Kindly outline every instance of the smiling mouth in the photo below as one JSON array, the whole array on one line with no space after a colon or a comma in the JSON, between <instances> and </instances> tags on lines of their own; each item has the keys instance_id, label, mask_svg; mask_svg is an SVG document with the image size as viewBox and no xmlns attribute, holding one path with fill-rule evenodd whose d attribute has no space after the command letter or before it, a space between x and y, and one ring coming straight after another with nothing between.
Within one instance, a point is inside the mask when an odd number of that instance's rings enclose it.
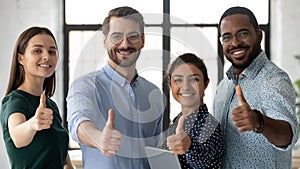
<instances>
[{"instance_id":1,"label":"smiling mouth","mask_svg":"<svg viewBox=\"0 0 300 169\"><path fill-rule=\"evenodd\" d=\"M232 54L237 55L244 54L246 52L243 50L238 51L232 52Z\"/></svg>"},{"instance_id":2,"label":"smiling mouth","mask_svg":"<svg viewBox=\"0 0 300 169\"><path fill-rule=\"evenodd\" d=\"M186 94L182 93L178 95L181 95L179 96L188 97L195 95L191 93L190 94Z\"/></svg>"},{"instance_id":3,"label":"smiling mouth","mask_svg":"<svg viewBox=\"0 0 300 169\"><path fill-rule=\"evenodd\" d=\"M246 53L246 49L242 49L244 50L234 50L229 53L236 59L242 59Z\"/></svg>"},{"instance_id":4,"label":"smiling mouth","mask_svg":"<svg viewBox=\"0 0 300 169\"><path fill-rule=\"evenodd\" d=\"M43 64L39 64L38 66L46 68L51 68L52 66L53 65Z\"/></svg>"},{"instance_id":5,"label":"smiling mouth","mask_svg":"<svg viewBox=\"0 0 300 169\"><path fill-rule=\"evenodd\" d=\"M122 55L129 55L135 52L136 52L136 50L132 48L128 49L117 49L116 52Z\"/></svg>"}]
</instances>

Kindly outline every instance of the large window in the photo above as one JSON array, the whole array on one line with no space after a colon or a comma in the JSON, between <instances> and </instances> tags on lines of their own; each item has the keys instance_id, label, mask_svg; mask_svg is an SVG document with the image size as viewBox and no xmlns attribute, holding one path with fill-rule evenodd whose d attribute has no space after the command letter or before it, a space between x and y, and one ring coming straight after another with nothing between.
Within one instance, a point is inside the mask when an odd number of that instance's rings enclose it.
<instances>
[{"instance_id":1,"label":"large window","mask_svg":"<svg viewBox=\"0 0 300 169\"><path fill-rule=\"evenodd\" d=\"M197 0L182 1L160 0L145 1L137 0L88 0L84 1L78 0L65 0L65 12L64 39L65 43L64 52L64 91L66 96L68 90L68 86L79 76L83 74L94 70L106 63L107 52L103 47L102 39L101 24L110 9L120 6L130 6L141 12L144 16L146 24L145 34L146 40L145 45L137 65L137 69L140 75L151 81L163 90L168 99L167 109L165 115L171 119L179 113L180 109L179 104L174 101L169 95L169 91L162 79L163 71L167 69L168 64L174 60L179 55L187 52L191 52L196 54L203 59L207 66L210 79L211 79L209 86L205 94L205 102L208 106L210 112L212 112L212 104L215 91L218 83L224 76L224 70L228 67L218 43L218 35L217 26L220 16L228 7L235 6L245 6L252 10L255 14L261 27L264 31L263 49L269 54L269 0L253 0L249 1L241 0L209 0L211 1Z\"/></svg>"}]
</instances>

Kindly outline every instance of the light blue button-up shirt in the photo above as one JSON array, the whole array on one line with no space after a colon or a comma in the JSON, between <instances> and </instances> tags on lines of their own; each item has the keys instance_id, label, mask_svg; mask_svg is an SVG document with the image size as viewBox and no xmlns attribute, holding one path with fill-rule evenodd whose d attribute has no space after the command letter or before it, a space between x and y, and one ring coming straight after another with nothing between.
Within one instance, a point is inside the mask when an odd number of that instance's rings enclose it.
<instances>
[{"instance_id":1,"label":"light blue button-up shirt","mask_svg":"<svg viewBox=\"0 0 300 169\"><path fill-rule=\"evenodd\" d=\"M228 169L238 169L243 168L252 169L286 169L291 168L292 147L296 143L297 139L298 122L295 113L295 91L291 82L287 74L270 61L267 58L265 53L261 52L259 56L239 75L238 82L232 66L227 72L227 76L220 83L217 89L214 105L214 116L220 121L222 129L225 133L225 144L226 144L223 168ZM291 144L286 148L279 148L272 144L261 134L257 134L253 132L239 132L231 120L232 109L238 105L238 101L235 92L235 87L237 83L241 86L245 98L250 107L258 110L267 116L274 119L283 120L289 123L292 129L293 137Z\"/></svg>"},{"instance_id":2,"label":"light blue button-up shirt","mask_svg":"<svg viewBox=\"0 0 300 169\"><path fill-rule=\"evenodd\" d=\"M150 168L145 155L144 146L153 146L157 145L156 140L159 140L155 136L160 135L162 128L162 115L164 110L162 93L156 86L143 78L138 76L132 85L123 77L114 70L111 66L107 64L102 69L82 76L73 82L68 92L67 103L68 114L67 118L69 131L73 139L79 143L82 150L83 162L84 169L94 169L98 168L109 169L146 169ZM106 123L108 111L112 107L115 112L115 129L122 133L122 143L116 156L110 157L103 155L99 149L87 147L79 142L77 134L77 130L80 123L87 120L93 122L102 131Z\"/></svg>"}]
</instances>

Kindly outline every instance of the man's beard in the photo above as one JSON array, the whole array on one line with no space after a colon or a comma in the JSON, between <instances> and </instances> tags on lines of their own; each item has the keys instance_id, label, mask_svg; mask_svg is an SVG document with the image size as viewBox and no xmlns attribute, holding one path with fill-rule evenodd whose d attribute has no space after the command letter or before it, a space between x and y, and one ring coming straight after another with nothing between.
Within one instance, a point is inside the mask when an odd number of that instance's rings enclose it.
<instances>
[{"instance_id":1,"label":"man's beard","mask_svg":"<svg viewBox=\"0 0 300 169\"><path fill-rule=\"evenodd\" d=\"M261 47L259 43L256 43L254 46L252 53L250 53L249 57L245 62L241 63L238 64L233 61L233 60L229 58L228 60L231 62L233 67L237 69L244 69L248 67L252 62L259 54L261 51Z\"/></svg>"},{"instance_id":2,"label":"man's beard","mask_svg":"<svg viewBox=\"0 0 300 169\"><path fill-rule=\"evenodd\" d=\"M112 61L116 64L122 67L129 67L135 64L140 54L140 51L135 50L137 49L131 48L127 48L129 49L120 49L123 50L131 50L135 52L131 53L132 56L129 57L124 59L125 60L120 60L118 59L116 50L112 50L109 52L109 56Z\"/></svg>"}]
</instances>

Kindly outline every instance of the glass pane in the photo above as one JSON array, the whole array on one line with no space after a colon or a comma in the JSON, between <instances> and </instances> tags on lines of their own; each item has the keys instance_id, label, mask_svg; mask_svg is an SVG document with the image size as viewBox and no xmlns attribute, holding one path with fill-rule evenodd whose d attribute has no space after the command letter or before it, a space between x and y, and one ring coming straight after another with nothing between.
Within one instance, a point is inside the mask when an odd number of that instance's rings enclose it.
<instances>
[{"instance_id":1,"label":"glass pane","mask_svg":"<svg viewBox=\"0 0 300 169\"><path fill-rule=\"evenodd\" d=\"M103 36L101 31L71 31L69 34L69 44L70 42L69 49L69 85L78 77L83 74L90 72L97 69L101 63L105 61L106 50L104 50L102 40Z\"/></svg>"},{"instance_id":2,"label":"glass pane","mask_svg":"<svg viewBox=\"0 0 300 169\"><path fill-rule=\"evenodd\" d=\"M70 53L69 60L69 85L78 77L83 74L93 71L107 63L107 53L103 46L102 40L103 36L101 31L71 31L69 35L70 48L69 49ZM137 63L137 69L140 74L141 75L161 88L162 86L162 29L155 27L145 27L145 45L142 50L141 54Z\"/></svg>"},{"instance_id":3,"label":"glass pane","mask_svg":"<svg viewBox=\"0 0 300 169\"><path fill-rule=\"evenodd\" d=\"M250 9L256 16L259 24L267 24L268 22L269 4L269 0L253 0L249 1L241 0L208 0L210 1L204 0L189 0L188 3L184 3L184 8L182 8L183 2L181 1L170 1L170 15L174 17L180 18L182 20L174 19L176 18L171 19L171 22L176 24L181 23L199 23L214 24L218 23L221 16L224 11L228 8L234 6L244 6Z\"/></svg>"},{"instance_id":4,"label":"glass pane","mask_svg":"<svg viewBox=\"0 0 300 169\"><path fill-rule=\"evenodd\" d=\"M153 83L157 86L162 90L162 28L158 27L146 27L145 30L145 45L141 53L136 66L137 70L140 75Z\"/></svg>"},{"instance_id":5,"label":"glass pane","mask_svg":"<svg viewBox=\"0 0 300 169\"><path fill-rule=\"evenodd\" d=\"M162 17L156 18L158 17L150 18L151 14L163 14L163 1L159 0L144 1L136 0L84 0L86 1L78 0L65 0L65 6L66 24L102 24L103 20L107 15L110 10L116 7L123 6L130 6L136 9L144 15L146 24L157 23L162 23Z\"/></svg>"},{"instance_id":6,"label":"glass pane","mask_svg":"<svg viewBox=\"0 0 300 169\"><path fill-rule=\"evenodd\" d=\"M186 27L181 27L177 28L171 28L171 62L177 57L182 54L190 52L195 54L199 57L203 59L207 67L210 80L209 85L205 92L205 96L204 101L207 105L208 109L212 112L212 103L215 92L217 85L218 79L218 65L217 42L217 28L208 28ZM179 104L171 97L171 106L170 108L171 112L170 119L174 118L179 112L181 109Z\"/></svg>"}]
</instances>

